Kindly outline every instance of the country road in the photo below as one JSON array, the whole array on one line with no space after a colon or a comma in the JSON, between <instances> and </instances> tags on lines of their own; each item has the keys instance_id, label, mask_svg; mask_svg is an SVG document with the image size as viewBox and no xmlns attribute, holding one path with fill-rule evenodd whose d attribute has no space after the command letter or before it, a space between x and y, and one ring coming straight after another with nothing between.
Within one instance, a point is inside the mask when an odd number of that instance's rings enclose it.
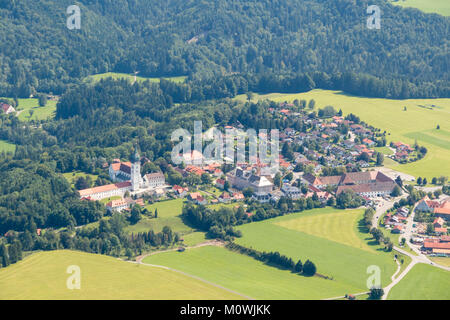
<instances>
[{"instance_id":1,"label":"country road","mask_svg":"<svg viewBox=\"0 0 450 320\"><path fill-rule=\"evenodd\" d=\"M157 251L147 254L136 257L136 261L132 261L124 260L130 263L153 267L164 269L179 273L186 276L203 282L226 291L240 296L248 300L256 300L253 298L248 296L228 288L222 286L205 279L182 271L172 268L166 266L151 264L143 263L142 260L147 257L153 255L168 252L172 252L178 250L178 248L175 248L162 251ZM187 250L207 246L223 246L224 242L216 240L204 242L194 246L184 248Z\"/></svg>"}]
</instances>

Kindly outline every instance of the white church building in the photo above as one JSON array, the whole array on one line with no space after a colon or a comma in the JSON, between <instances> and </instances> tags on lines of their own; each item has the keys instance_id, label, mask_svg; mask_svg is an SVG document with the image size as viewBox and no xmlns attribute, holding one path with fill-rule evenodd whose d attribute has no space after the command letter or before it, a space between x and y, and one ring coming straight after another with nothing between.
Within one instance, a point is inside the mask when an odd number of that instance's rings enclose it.
<instances>
[{"instance_id":1,"label":"white church building","mask_svg":"<svg viewBox=\"0 0 450 320\"><path fill-rule=\"evenodd\" d=\"M80 197L91 200L101 200L107 198L118 196L123 197L127 191L133 194L141 194L162 187L166 186L164 174L159 172L157 173L146 174L143 178L141 175L141 158L136 148L130 162L124 162L116 161L109 166L109 173L110 177L114 184L113 184L91 188L79 191Z\"/></svg>"}]
</instances>

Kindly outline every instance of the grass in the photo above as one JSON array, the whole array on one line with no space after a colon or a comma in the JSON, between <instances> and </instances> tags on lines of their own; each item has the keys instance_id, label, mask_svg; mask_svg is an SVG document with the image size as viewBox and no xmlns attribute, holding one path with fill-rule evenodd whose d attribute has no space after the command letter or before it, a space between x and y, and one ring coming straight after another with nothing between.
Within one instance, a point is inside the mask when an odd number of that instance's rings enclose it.
<instances>
[{"instance_id":1,"label":"grass","mask_svg":"<svg viewBox=\"0 0 450 320\"><path fill-rule=\"evenodd\" d=\"M144 263L156 264L167 266L192 274L243 294L255 299L321 299L344 295L349 291L358 289L338 282L315 277L309 278L294 274L289 271L272 267L244 255L230 251L222 247L213 247L209 246L188 250L182 253L176 252L163 253L150 256L144 259Z\"/></svg>"},{"instance_id":2,"label":"grass","mask_svg":"<svg viewBox=\"0 0 450 320\"><path fill-rule=\"evenodd\" d=\"M15 145L2 140L0 140L0 153L3 152L9 153L8 152L14 153L16 148L16 146Z\"/></svg>"},{"instance_id":3,"label":"grass","mask_svg":"<svg viewBox=\"0 0 450 320\"><path fill-rule=\"evenodd\" d=\"M359 210L337 211L331 208L328 208L324 210L314 211L316 212L320 212L320 214L310 213L300 218L294 219L282 220L274 224L291 230L303 232L312 235L361 249L370 251L371 249L363 239L357 235L354 229L364 210Z\"/></svg>"},{"instance_id":4,"label":"grass","mask_svg":"<svg viewBox=\"0 0 450 320\"><path fill-rule=\"evenodd\" d=\"M400 141L413 145L415 141L429 149L425 159L403 165L386 158L385 165L395 170L401 171L416 177L421 176L429 179L443 175L450 175L450 129L450 99L416 99L400 100L358 97L345 94L340 91L323 90L317 89L305 93L295 94L285 94L275 93L264 95L254 94L254 101L266 99L281 102L305 99L306 100L315 99L317 109L329 105L334 106L337 110L342 109L345 114L354 113L364 121L388 133L388 141ZM246 99L245 94L235 98L242 101ZM402 111L406 105L408 111ZM440 130L435 129L439 123Z\"/></svg>"},{"instance_id":5,"label":"grass","mask_svg":"<svg viewBox=\"0 0 450 320\"><path fill-rule=\"evenodd\" d=\"M90 76L86 78L85 77L85 81L91 81L95 83L98 82L103 79L110 78L110 77L114 79L127 79L131 81L134 81L134 75L130 74L118 73L109 72L109 73L98 74ZM184 82L187 77L185 76L178 76L176 77L163 77L164 79L172 81L177 83L181 83ZM161 78L149 78L136 76L136 81L143 82L147 80L151 82L159 82Z\"/></svg>"},{"instance_id":6,"label":"grass","mask_svg":"<svg viewBox=\"0 0 450 320\"><path fill-rule=\"evenodd\" d=\"M246 256L217 247L205 247L188 250L183 253L174 252L157 254L146 258L145 262L168 266L190 273L257 299L322 299L342 296L348 293L357 293L367 291L366 283L368 278L367 267L377 265L381 270L382 284L387 285L397 268L393 258L394 253L387 253L371 241L371 237L359 229L359 221L362 217L364 210L336 210L332 208L312 210L236 227L244 233L242 238L236 239L237 243L262 251L278 251L296 260L301 259L304 263L308 258L315 263L320 274L332 276L334 280L325 280L318 277L308 278L293 274L289 271L269 266Z\"/></svg>"},{"instance_id":7,"label":"grass","mask_svg":"<svg viewBox=\"0 0 450 320\"><path fill-rule=\"evenodd\" d=\"M41 252L31 255L20 262L0 270L0 300L11 299L90 299L94 300L105 299L190 299L239 299L243 298L225 290L181 274L176 272L159 268L128 263L111 257L72 251L53 251L49 252ZM81 290L67 290L66 282L69 276L66 272L69 265L78 265L81 270Z\"/></svg>"},{"instance_id":8,"label":"grass","mask_svg":"<svg viewBox=\"0 0 450 320\"><path fill-rule=\"evenodd\" d=\"M389 156L387 155L392 155L395 153L388 147L378 147L374 148L375 151L383 153L383 154Z\"/></svg>"},{"instance_id":9,"label":"grass","mask_svg":"<svg viewBox=\"0 0 450 320\"><path fill-rule=\"evenodd\" d=\"M450 272L431 266L423 264L416 264L411 270L397 285L393 287L389 294L388 299L395 300L450 300Z\"/></svg>"},{"instance_id":10,"label":"grass","mask_svg":"<svg viewBox=\"0 0 450 320\"><path fill-rule=\"evenodd\" d=\"M18 115L19 120L27 122L33 120L45 120L49 118L53 118L56 108L57 101L48 100L46 106L39 108L38 99L34 98L30 98L28 99L18 99L19 103L17 110L20 114ZM29 110L33 110L33 114L30 118Z\"/></svg>"},{"instance_id":11,"label":"grass","mask_svg":"<svg viewBox=\"0 0 450 320\"><path fill-rule=\"evenodd\" d=\"M183 199L174 199L176 200L171 200L159 202L145 207L154 214L156 208L158 212L158 218L153 218L143 217L136 225L128 226L125 230L130 233L145 232L152 230L155 232L161 232L164 226L169 226L174 232L178 232L184 235L188 234L194 231L191 227L187 226L183 221L181 217L183 203Z\"/></svg>"},{"instance_id":12,"label":"grass","mask_svg":"<svg viewBox=\"0 0 450 320\"><path fill-rule=\"evenodd\" d=\"M101 203L105 205L111 201L114 200L119 200L123 198L120 196L114 196L112 197L103 199L99 201Z\"/></svg>"},{"instance_id":13,"label":"grass","mask_svg":"<svg viewBox=\"0 0 450 320\"><path fill-rule=\"evenodd\" d=\"M401 0L394 2L390 3L405 7L411 7L419 9L424 12L429 13L437 13L446 16L450 16L450 6L448 0Z\"/></svg>"},{"instance_id":14,"label":"grass","mask_svg":"<svg viewBox=\"0 0 450 320\"><path fill-rule=\"evenodd\" d=\"M369 234L363 233L359 229L358 223L362 215L362 210L352 211L337 210L329 208L312 210L245 225L237 228L243 232L243 237L236 240L239 244L262 251L277 251L296 260L300 259L304 262L308 258L316 264L318 273L332 277L337 282L351 288L357 288L353 292L346 290L350 293L363 292L367 290L366 282L368 277L367 268L372 265L378 265L381 270L381 281L382 285L390 284L390 278L398 267L393 260L393 253L385 253L380 246L376 245ZM339 215L347 220L344 226L338 219ZM330 223L319 225L328 217L330 217Z\"/></svg>"},{"instance_id":15,"label":"grass","mask_svg":"<svg viewBox=\"0 0 450 320\"><path fill-rule=\"evenodd\" d=\"M431 260L434 262L443 266L450 267L450 257L430 257L430 261Z\"/></svg>"},{"instance_id":16,"label":"grass","mask_svg":"<svg viewBox=\"0 0 450 320\"><path fill-rule=\"evenodd\" d=\"M76 172L63 173L63 177L70 183L73 188L76 181L79 177L83 177L85 178L89 176L93 182L97 181L98 175L95 175L86 173L79 171L74 171Z\"/></svg>"}]
</instances>

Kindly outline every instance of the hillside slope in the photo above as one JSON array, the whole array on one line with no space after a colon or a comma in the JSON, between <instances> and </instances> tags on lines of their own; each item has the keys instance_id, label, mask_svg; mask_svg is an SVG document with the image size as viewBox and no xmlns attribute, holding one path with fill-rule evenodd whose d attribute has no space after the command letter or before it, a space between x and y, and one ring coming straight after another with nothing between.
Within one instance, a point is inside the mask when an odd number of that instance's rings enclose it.
<instances>
[{"instance_id":1,"label":"hillside slope","mask_svg":"<svg viewBox=\"0 0 450 320\"><path fill-rule=\"evenodd\" d=\"M331 1L317 0L297 1L291 0L261 1L235 0L229 1L155 0L150 3L143 0L119 0L113 1L81 0L81 30L68 30L66 26L66 9L73 1L1 0L0 5L0 71L0 92L4 94L26 96L34 90L60 93L69 82L91 74L113 71L130 73L136 71L145 76L191 75L198 78L210 77L218 74L241 73L289 73L321 71L331 74L348 71L373 75L385 79L407 79L413 83L430 81L430 86L448 87L448 53L445 49L448 45L449 19L441 16L425 14L416 10L409 10L381 1L370 2L380 6L382 14L381 30L369 30L366 26L368 1L341 0Z\"/></svg>"}]
</instances>

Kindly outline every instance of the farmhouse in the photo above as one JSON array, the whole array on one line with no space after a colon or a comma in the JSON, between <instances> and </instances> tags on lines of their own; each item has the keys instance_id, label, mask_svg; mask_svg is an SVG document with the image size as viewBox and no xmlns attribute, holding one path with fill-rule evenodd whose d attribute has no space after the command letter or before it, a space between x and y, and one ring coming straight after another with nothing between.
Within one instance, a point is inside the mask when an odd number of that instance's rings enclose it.
<instances>
[{"instance_id":1,"label":"farmhouse","mask_svg":"<svg viewBox=\"0 0 450 320\"><path fill-rule=\"evenodd\" d=\"M16 111L11 105L4 103L0 103L0 108L3 113L8 114L16 112Z\"/></svg>"}]
</instances>

